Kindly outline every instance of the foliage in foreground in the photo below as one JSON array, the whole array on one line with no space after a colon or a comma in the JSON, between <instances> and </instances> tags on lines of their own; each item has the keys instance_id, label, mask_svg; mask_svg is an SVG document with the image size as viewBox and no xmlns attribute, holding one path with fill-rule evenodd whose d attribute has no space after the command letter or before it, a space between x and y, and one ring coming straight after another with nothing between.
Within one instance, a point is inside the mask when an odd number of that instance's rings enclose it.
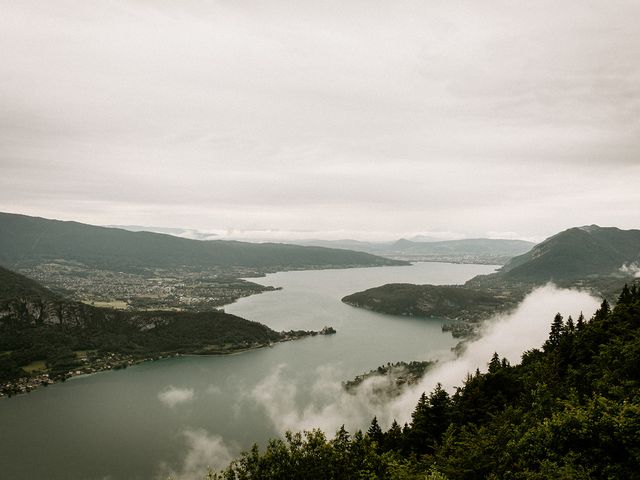
<instances>
[{"instance_id":1,"label":"foliage in foreground","mask_svg":"<svg viewBox=\"0 0 640 480\"><path fill-rule=\"evenodd\" d=\"M426 479L430 480L479 479L535 480L550 479L640 479L640 288L625 286L613 312L605 300L589 323L581 316L575 322L570 316L566 321L558 314L553 321L549 337L542 348L526 352L520 365L514 366L494 355L485 374L475 372L452 396L438 386L430 395L423 394L413 414L411 423L401 427L395 422L388 431L382 431L374 417L369 431L350 434L342 427L331 440L318 430L301 433L287 433L284 439L271 440L263 453L255 446L236 460L224 471L207 475L211 479L238 480L261 479Z\"/></svg>"}]
</instances>

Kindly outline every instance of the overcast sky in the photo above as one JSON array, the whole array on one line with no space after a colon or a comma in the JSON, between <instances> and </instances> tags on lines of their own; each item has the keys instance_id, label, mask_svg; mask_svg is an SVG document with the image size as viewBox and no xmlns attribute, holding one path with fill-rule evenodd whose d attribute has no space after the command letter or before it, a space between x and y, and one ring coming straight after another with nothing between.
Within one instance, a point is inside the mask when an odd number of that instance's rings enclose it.
<instances>
[{"instance_id":1,"label":"overcast sky","mask_svg":"<svg viewBox=\"0 0 640 480\"><path fill-rule=\"evenodd\" d=\"M594 223L640 229L640 3L636 1L595 1L271 0L102 0L0 1L0 210L98 224L130 224L232 231L238 234L267 230L310 237L387 238L419 233L441 236L489 236L541 238L571 226Z\"/></svg>"}]
</instances>

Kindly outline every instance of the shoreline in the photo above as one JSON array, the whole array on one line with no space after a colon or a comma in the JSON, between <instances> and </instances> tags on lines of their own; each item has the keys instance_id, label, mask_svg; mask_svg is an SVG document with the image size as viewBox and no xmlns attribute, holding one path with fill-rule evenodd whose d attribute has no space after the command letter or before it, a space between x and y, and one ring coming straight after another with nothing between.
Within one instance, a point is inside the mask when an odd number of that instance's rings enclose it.
<instances>
[{"instance_id":1,"label":"shoreline","mask_svg":"<svg viewBox=\"0 0 640 480\"><path fill-rule=\"evenodd\" d=\"M271 342L230 349L222 349L208 351L204 350L197 352L161 352L141 357L136 357L130 354L108 353L92 359L85 364L71 370L56 378L51 378L49 373L44 373L0 384L0 399L27 394L37 389L51 385L61 383L78 378L111 371L121 370L145 363L174 358L186 357L221 356L236 355L265 348L270 348L278 344L302 339L319 335L329 335L337 333L332 327L326 327L319 331L298 331L280 332L284 338Z\"/></svg>"}]
</instances>

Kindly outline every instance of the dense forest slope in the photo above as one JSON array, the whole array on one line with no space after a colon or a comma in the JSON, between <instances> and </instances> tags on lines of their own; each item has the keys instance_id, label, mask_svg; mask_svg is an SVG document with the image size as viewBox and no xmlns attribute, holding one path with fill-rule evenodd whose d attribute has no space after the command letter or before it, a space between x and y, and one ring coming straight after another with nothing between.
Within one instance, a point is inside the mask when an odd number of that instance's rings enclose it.
<instances>
[{"instance_id":1,"label":"dense forest slope","mask_svg":"<svg viewBox=\"0 0 640 480\"><path fill-rule=\"evenodd\" d=\"M216 310L208 312L134 311L122 311L100 308L64 299L37 283L19 274L0 267L0 383L28 376L23 368L39 361L41 371L47 373L52 379L65 377L70 370L95 364L104 364L106 355L117 354L121 360L135 360L160 354L189 353L224 353L250 348L305 335L310 332L278 333L259 323L250 321ZM86 351L91 352L94 358L86 358ZM77 352L84 352L82 359Z\"/></svg>"},{"instance_id":2,"label":"dense forest slope","mask_svg":"<svg viewBox=\"0 0 640 480\"><path fill-rule=\"evenodd\" d=\"M11 268L61 259L78 262L90 267L126 271L134 267L219 266L242 266L273 269L391 265L403 265L407 262L388 259L361 252L338 249L269 243L258 244L223 240L202 241L186 239L164 234L145 232L132 232L120 229L100 227L73 222L60 221L0 212L0 265Z\"/></svg>"},{"instance_id":3,"label":"dense forest slope","mask_svg":"<svg viewBox=\"0 0 640 480\"><path fill-rule=\"evenodd\" d=\"M490 314L502 306L502 302L492 294L456 286L445 286L402 284L389 284L373 288L344 297L342 301L349 305L389 314L417 316L433 316L464 319L470 310L483 310Z\"/></svg>"},{"instance_id":4,"label":"dense forest slope","mask_svg":"<svg viewBox=\"0 0 640 480\"><path fill-rule=\"evenodd\" d=\"M640 479L640 289L625 287L613 312L605 301L591 320L564 318L558 314L552 322L549 337L542 347L524 353L521 364L513 366L496 354L490 360L487 373L472 372L461 387L451 395L439 387L419 399L410 423L402 426L395 423L385 432L374 418L368 431L351 435L342 428L330 441L321 431L287 434L284 440L272 440L263 453L256 446L219 474L210 473L209 477L231 480L249 479L344 479L357 478L380 479L473 480L479 479L532 480L565 479Z\"/></svg>"}]
</instances>

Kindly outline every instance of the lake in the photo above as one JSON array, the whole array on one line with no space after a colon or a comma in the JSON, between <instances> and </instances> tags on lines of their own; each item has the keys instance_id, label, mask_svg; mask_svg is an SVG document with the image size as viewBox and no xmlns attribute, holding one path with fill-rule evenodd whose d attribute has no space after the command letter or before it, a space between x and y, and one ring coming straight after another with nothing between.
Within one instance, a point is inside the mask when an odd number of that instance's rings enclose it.
<instances>
[{"instance_id":1,"label":"lake","mask_svg":"<svg viewBox=\"0 0 640 480\"><path fill-rule=\"evenodd\" d=\"M141 364L127 369L74 378L21 396L0 400L0 470L2 477L14 480L100 479L123 480L166 478L170 473L177 478L190 478L208 464L225 463L230 455L279 434L284 425L297 425L297 412L326 393L321 383L347 380L388 362L420 360L452 347L456 342L449 333L441 332L442 320L389 316L347 306L340 301L343 296L368 288L394 282L443 284L462 283L475 275L493 272L494 266L436 263L418 263L411 266L282 272L251 280L283 289L245 298L225 307L226 312L263 323L276 330L318 330L327 325L337 329L337 335L313 337L229 356L183 357Z\"/></svg>"}]
</instances>

